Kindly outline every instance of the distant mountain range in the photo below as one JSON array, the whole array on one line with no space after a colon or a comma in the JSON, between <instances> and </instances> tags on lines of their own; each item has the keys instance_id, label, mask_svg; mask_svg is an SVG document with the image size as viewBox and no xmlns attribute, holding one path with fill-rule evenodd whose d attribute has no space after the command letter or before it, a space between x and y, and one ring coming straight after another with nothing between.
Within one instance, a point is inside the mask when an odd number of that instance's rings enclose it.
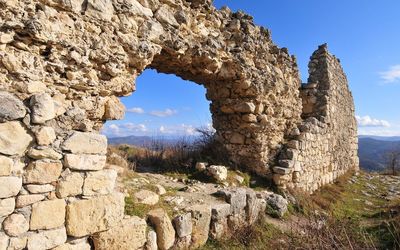
<instances>
[{"instance_id":1,"label":"distant mountain range","mask_svg":"<svg viewBox=\"0 0 400 250\"><path fill-rule=\"evenodd\" d=\"M360 160L360 167L365 170L370 171L381 171L386 168L386 154L391 151L400 150L400 136L392 137L373 136L363 135L359 135L359 148L358 153ZM161 137L139 136L128 136L126 137L115 137L107 139L111 145L125 144L139 146L148 146L155 142L161 142L167 144L172 144L178 141L180 139L176 137Z\"/></svg>"},{"instance_id":2,"label":"distant mountain range","mask_svg":"<svg viewBox=\"0 0 400 250\"><path fill-rule=\"evenodd\" d=\"M396 137L367 136L366 136L359 136L359 148L358 153L360 160L360 167L365 170L370 171L381 171L386 168L387 164L387 153L393 151L400 151L400 137L396 136Z\"/></svg>"}]
</instances>

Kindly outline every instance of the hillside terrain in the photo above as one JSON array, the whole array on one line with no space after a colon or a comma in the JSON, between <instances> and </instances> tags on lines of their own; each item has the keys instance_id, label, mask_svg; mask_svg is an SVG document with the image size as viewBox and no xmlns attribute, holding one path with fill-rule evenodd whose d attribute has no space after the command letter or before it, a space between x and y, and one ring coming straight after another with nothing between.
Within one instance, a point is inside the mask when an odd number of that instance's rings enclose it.
<instances>
[{"instance_id":1,"label":"hillside terrain","mask_svg":"<svg viewBox=\"0 0 400 250\"><path fill-rule=\"evenodd\" d=\"M400 137L359 137L359 148L358 152L360 160L360 167L367 171L383 171L387 166L387 153L400 150Z\"/></svg>"}]
</instances>

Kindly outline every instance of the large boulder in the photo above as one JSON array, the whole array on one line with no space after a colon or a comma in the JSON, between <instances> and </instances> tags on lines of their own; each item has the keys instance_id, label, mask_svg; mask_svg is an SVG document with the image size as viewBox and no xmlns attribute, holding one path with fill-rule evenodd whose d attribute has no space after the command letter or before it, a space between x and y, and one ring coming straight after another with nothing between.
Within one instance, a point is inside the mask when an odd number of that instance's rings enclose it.
<instances>
[{"instance_id":1,"label":"large boulder","mask_svg":"<svg viewBox=\"0 0 400 250\"><path fill-rule=\"evenodd\" d=\"M0 94L0 122L4 122L12 120L14 120L22 118L26 115L26 110L24 105L22 101L13 95L9 93L1 91Z\"/></svg>"},{"instance_id":2,"label":"large boulder","mask_svg":"<svg viewBox=\"0 0 400 250\"><path fill-rule=\"evenodd\" d=\"M207 168L208 173L216 180L220 182L224 181L227 179L228 173L227 168L224 166L212 165Z\"/></svg>"},{"instance_id":3,"label":"large boulder","mask_svg":"<svg viewBox=\"0 0 400 250\"><path fill-rule=\"evenodd\" d=\"M124 217L124 196L120 193L114 193L109 195L93 197L92 199L84 200L78 200L67 205L66 224L68 235L76 237L83 237L98 232L106 230L115 225Z\"/></svg>"},{"instance_id":4,"label":"large boulder","mask_svg":"<svg viewBox=\"0 0 400 250\"><path fill-rule=\"evenodd\" d=\"M21 123L16 121L11 121L13 122L0 123L0 153L7 155L23 155L29 145L33 139L27 132L27 130L23 127Z\"/></svg>"},{"instance_id":5,"label":"large boulder","mask_svg":"<svg viewBox=\"0 0 400 250\"><path fill-rule=\"evenodd\" d=\"M15 198L8 198L6 199L1 199L0 202L0 217L4 217L11 214L14 211L15 207Z\"/></svg>"},{"instance_id":6,"label":"large boulder","mask_svg":"<svg viewBox=\"0 0 400 250\"><path fill-rule=\"evenodd\" d=\"M135 216L123 219L118 225L106 231L95 234L93 238L95 249L100 250L118 249L121 250L131 250L142 249L142 248L146 242L146 231L147 225L146 221L138 217Z\"/></svg>"}]
</instances>

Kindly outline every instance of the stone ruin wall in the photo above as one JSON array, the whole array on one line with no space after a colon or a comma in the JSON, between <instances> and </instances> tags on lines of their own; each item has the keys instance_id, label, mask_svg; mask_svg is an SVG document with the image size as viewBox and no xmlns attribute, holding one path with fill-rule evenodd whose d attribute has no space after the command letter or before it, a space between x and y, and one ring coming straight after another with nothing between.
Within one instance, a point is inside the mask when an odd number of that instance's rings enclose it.
<instances>
[{"instance_id":1,"label":"stone ruin wall","mask_svg":"<svg viewBox=\"0 0 400 250\"><path fill-rule=\"evenodd\" d=\"M273 168L275 183L283 187L299 188L311 192L326 184L331 183L338 177L350 170L359 170L359 163L357 152L358 146L357 127L353 98L348 86L347 78L337 58L329 54L326 45L322 45L313 53L309 66L309 75L308 83L303 85L300 92L303 103L302 123L291 134L287 143L279 156L279 165Z\"/></svg>"},{"instance_id":2,"label":"stone ruin wall","mask_svg":"<svg viewBox=\"0 0 400 250\"><path fill-rule=\"evenodd\" d=\"M315 183L322 184L356 165L356 135L352 102L344 76L336 73L341 65L326 53L327 60L318 61L318 70L309 77L312 82L314 74L329 100L326 116L306 119L307 113L302 114L302 98L308 90L298 90L301 83L295 58L273 44L268 30L254 25L251 17L241 12L233 13L227 8L216 10L209 0L18 0L0 0L0 249L47 249L55 247L59 249L88 249L87 237L121 224L124 204L123 194L113 192L116 172L105 168L107 139L98 133L106 120L121 119L125 110L117 97L129 95L135 90L135 79L145 68L154 68L160 72L173 74L206 86L214 124L219 139L226 147L232 160L258 174L269 176L272 172L270 166L274 166L274 178L279 186L294 186L314 190ZM288 149L300 145L297 151L302 171L294 171L288 159L294 160L296 155ZM316 133L303 131L302 127L316 124L326 128L315 127ZM125 218L135 225L144 225L141 220ZM321 157L321 165L315 166L315 162L314 155ZM326 181L319 174L329 175L332 171L334 176ZM312 108L312 113L318 113L317 108ZM322 151L312 145L327 149ZM331 158L325 160L324 153ZM350 128L343 133L343 127Z\"/></svg>"}]
</instances>

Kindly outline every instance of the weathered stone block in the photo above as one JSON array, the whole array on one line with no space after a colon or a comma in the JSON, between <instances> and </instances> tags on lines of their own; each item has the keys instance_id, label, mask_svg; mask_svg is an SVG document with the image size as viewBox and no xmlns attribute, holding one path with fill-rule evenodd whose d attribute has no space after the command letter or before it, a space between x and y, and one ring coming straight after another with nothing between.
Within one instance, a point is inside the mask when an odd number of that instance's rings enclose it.
<instances>
[{"instance_id":1,"label":"weathered stone block","mask_svg":"<svg viewBox=\"0 0 400 250\"><path fill-rule=\"evenodd\" d=\"M30 223L30 230L47 229L51 229L59 227L64 225L65 220L66 208L65 210L66 202L62 199L54 199L56 200L51 200L39 202L32 205L32 211Z\"/></svg>"},{"instance_id":2,"label":"weathered stone block","mask_svg":"<svg viewBox=\"0 0 400 250\"><path fill-rule=\"evenodd\" d=\"M70 137L66 139L62 145L62 149L70 152L74 154L106 154L107 150L107 138L103 135L98 134L94 133L74 132Z\"/></svg>"},{"instance_id":3,"label":"weathered stone block","mask_svg":"<svg viewBox=\"0 0 400 250\"><path fill-rule=\"evenodd\" d=\"M12 159L4 156L0 155L0 176L8 176L10 175L14 164Z\"/></svg>"},{"instance_id":4,"label":"weathered stone block","mask_svg":"<svg viewBox=\"0 0 400 250\"><path fill-rule=\"evenodd\" d=\"M163 209L153 209L155 210L151 210L148 214L148 217L150 221L154 226L157 234L157 240L158 248L162 250L166 250L171 248L173 245L175 241L175 233L171 220L167 214Z\"/></svg>"},{"instance_id":5,"label":"weathered stone block","mask_svg":"<svg viewBox=\"0 0 400 250\"><path fill-rule=\"evenodd\" d=\"M92 234L97 232L106 230L115 225L123 218L124 212L124 196L119 193L114 193L106 196L100 196L87 200L78 200L67 205L66 224L68 235L76 237L81 237Z\"/></svg>"},{"instance_id":6,"label":"weathered stone block","mask_svg":"<svg viewBox=\"0 0 400 250\"><path fill-rule=\"evenodd\" d=\"M37 143L40 145L45 146L49 145L54 142L55 138L56 140L56 135L54 129L51 127L41 127L35 134Z\"/></svg>"},{"instance_id":7,"label":"weathered stone block","mask_svg":"<svg viewBox=\"0 0 400 250\"><path fill-rule=\"evenodd\" d=\"M3 223L3 228L5 232L8 236L12 236L17 237L23 234L29 230L29 223L22 214L12 214L6 218Z\"/></svg>"},{"instance_id":8,"label":"weathered stone block","mask_svg":"<svg viewBox=\"0 0 400 250\"><path fill-rule=\"evenodd\" d=\"M148 205L154 205L158 203L159 201L159 195L151 191L147 190L140 190L134 194L134 197L137 202L138 203Z\"/></svg>"},{"instance_id":9,"label":"weathered stone block","mask_svg":"<svg viewBox=\"0 0 400 250\"><path fill-rule=\"evenodd\" d=\"M32 142L33 138L28 134L26 129L22 125L20 122L13 121L13 122L0 123L0 153L7 155L22 155L26 150L30 143Z\"/></svg>"},{"instance_id":10,"label":"weathered stone block","mask_svg":"<svg viewBox=\"0 0 400 250\"><path fill-rule=\"evenodd\" d=\"M26 114L26 110L24 105L20 99L11 94L6 92L0 91L0 122L4 122L18 119L23 118Z\"/></svg>"},{"instance_id":11,"label":"weathered stone block","mask_svg":"<svg viewBox=\"0 0 400 250\"><path fill-rule=\"evenodd\" d=\"M1 199L0 202L0 217L4 217L11 214L14 211L15 207L15 198L8 198L6 199Z\"/></svg>"},{"instance_id":12,"label":"weathered stone block","mask_svg":"<svg viewBox=\"0 0 400 250\"><path fill-rule=\"evenodd\" d=\"M50 95L46 93L40 93L42 94L37 94L31 97L30 104L32 112L31 116L32 118L32 122L38 124L42 124L49 120L53 119L56 115L54 102Z\"/></svg>"},{"instance_id":13,"label":"weathered stone block","mask_svg":"<svg viewBox=\"0 0 400 250\"><path fill-rule=\"evenodd\" d=\"M28 239L27 248L30 250L36 250L51 249L60 245L61 245L66 242L67 238L66 230L64 226L61 228L55 229L36 232L33 232L28 235Z\"/></svg>"},{"instance_id":14,"label":"weathered stone block","mask_svg":"<svg viewBox=\"0 0 400 250\"><path fill-rule=\"evenodd\" d=\"M192 218L191 213L185 213L187 214L176 216L173 220L174 227L178 236L180 238L191 235L192 231Z\"/></svg>"},{"instance_id":15,"label":"weathered stone block","mask_svg":"<svg viewBox=\"0 0 400 250\"><path fill-rule=\"evenodd\" d=\"M99 170L103 169L106 163L106 156L104 155L98 155L78 154L79 155L71 154L66 154L64 158L64 162L66 167L77 170Z\"/></svg>"},{"instance_id":16,"label":"weathered stone block","mask_svg":"<svg viewBox=\"0 0 400 250\"><path fill-rule=\"evenodd\" d=\"M26 171L24 174L24 183L45 184L53 182L57 180L61 174L62 168L62 164L58 161L55 162L40 160L32 162L31 162L26 169Z\"/></svg>"},{"instance_id":17,"label":"weathered stone block","mask_svg":"<svg viewBox=\"0 0 400 250\"><path fill-rule=\"evenodd\" d=\"M129 218L124 219L117 225L106 231L95 234L93 238L95 249L102 250L116 249L125 250L133 250L142 248L146 242L146 231L147 225L146 221L138 217L134 216Z\"/></svg>"},{"instance_id":18,"label":"weathered stone block","mask_svg":"<svg viewBox=\"0 0 400 250\"><path fill-rule=\"evenodd\" d=\"M0 177L0 198L7 198L12 196L16 196L19 192L22 186L22 178L19 177L5 176L4 177Z\"/></svg>"},{"instance_id":19,"label":"weathered stone block","mask_svg":"<svg viewBox=\"0 0 400 250\"><path fill-rule=\"evenodd\" d=\"M84 181L83 190L83 194L86 195L92 195L107 194L111 193L114 189L115 183L117 176L117 172L113 170L109 169L105 169L107 170L103 170L94 172L88 172Z\"/></svg>"},{"instance_id":20,"label":"weathered stone block","mask_svg":"<svg viewBox=\"0 0 400 250\"><path fill-rule=\"evenodd\" d=\"M209 233L211 218L211 207L208 205L196 205L186 209L191 212L192 218L192 246L193 248L197 248L203 245L207 242Z\"/></svg>"},{"instance_id":21,"label":"weathered stone block","mask_svg":"<svg viewBox=\"0 0 400 250\"><path fill-rule=\"evenodd\" d=\"M72 196L81 195L83 191L82 190L84 179L81 173L76 173L72 172L74 173L70 173L63 177L63 179L59 180L56 187L56 193L57 197L62 198L69 197L67 196Z\"/></svg>"},{"instance_id":22,"label":"weathered stone block","mask_svg":"<svg viewBox=\"0 0 400 250\"><path fill-rule=\"evenodd\" d=\"M19 208L27 206L37 202L45 199L45 196L40 194L33 194L31 195L21 195L17 196L16 203L16 207Z\"/></svg>"}]
</instances>

